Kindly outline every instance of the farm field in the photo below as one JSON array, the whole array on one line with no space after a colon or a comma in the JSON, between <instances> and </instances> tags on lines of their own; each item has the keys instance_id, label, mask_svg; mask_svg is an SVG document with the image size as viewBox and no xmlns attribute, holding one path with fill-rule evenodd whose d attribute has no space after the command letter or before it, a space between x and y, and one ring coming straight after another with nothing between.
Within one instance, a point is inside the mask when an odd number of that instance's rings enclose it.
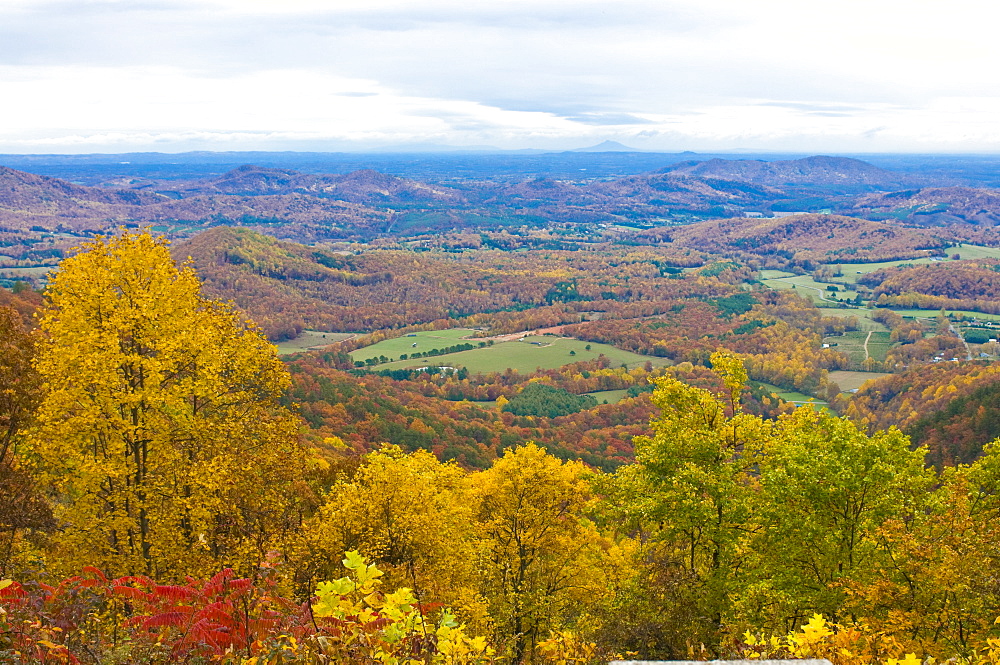
<instances>
[{"instance_id":1,"label":"farm field","mask_svg":"<svg viewBox=\"0 0 1000 665\"><path fill-rule=\"evenodd\" d=\"M881 372L868 372L845 370L835 370L829 372L829 378L833 381L845 392L860 388L863 383L869 380L883 377L889 375L889 373Z\"/></svg>"},{"instance_id":2,"label":"farm field","mask_svg":"<svg viewBox=\"0 0 1000 665\"><path fill-rule=\"evenodd\" d=\"M276 344L279 355L286 355L296 353L323 346L354 337L354 333L332 333L316 331L304 330L299 336L291 340L286 340Z\"/></svg>"},{"instance_id":3,"label":"farm field","mask_svg":"<svg viewBox=\"0 0 1000 665\"><path fill-rule=\"evenodd\" d=\"M29 278L34 281L36 287L43 285L47 282L47 274L56 268L56 266L16 267L4 267L0 266L0 280L11 283L21 279Z\"/></svg>"},{"instance_id":4,"label":"farm field","mask_svg":"<svg viewBox=\"0 0 1000 665\"><path fill-rule=\"evenodd\" d=\"M884 361L889 350L896 344L890 341L890 332L872 332L867 345L869 355L876 360L880 361Z\"/></svg>"},{"instance_id":5,"label":"farm field","mask_svg":"<svg viewBox=\"0 0 1000 665\"><path fill-rule=\"evenodd\" d=\"M610 390L587 393L597 399L599 405L604 403L613 404L618 402L626 396L627 390Z\"/></svg>"},{"instance_id":6,"label":"farm field","mask_svg":"<svg viewBox=\"0 0 1000 665\"><path fill-rule=\"evenodd\" d=\"M454 329L422 331L391 339L387 339L372 345L353 351L351 355L354 361L364 361L370 358L376 358L383 355L390 358L396 359L402 354L410 354L414 352L424 352L464 343L468 343L475 346L486 341L471 337L477 330L463 328ZM428 365L427 361L432 359L420 359L423 365Z\"/></svg>"},{"instance_id":7,"label":"farm field","mask_svg":"<svg viewBox=\"0 0 1000 665\"><path fill-rule=\"evenodd\" d=\"M913 265L927 264L941 262L941 258L922 257L913 259L871 263L839 263L825 264L831 267L839 267L844 275L834 279L847 283L856 283L859 276L885 268L908 264ZM963 260L967 260L987 258L1000 258L1000 248L995 248L973 245L962 245L946 250L949 258L956 254Z\"/></svg>"},{"instance_id":8,"label":"farm field","mask_svg":"<svg viewBox=\"0 0 1000 665\"><path fill-rule=\"evenodd\" d=\"M780 270L768 269L763 269L758 271L758 278L761 280L776 279L790 277L794 277L796 274L789 272Z\"/></svg>"},{"instance_id":9,"label":"farm field","mask_svg":"<svg viewBox=\"0 0 1000 665\"><path fill-rule=\"evenodd\" d=\"M771 278L761 280L764 285L773 289L790 289L795 288L803 297L807 297L815 302L834 301L834 296L842 294L842 287L840 294L827 291L828 284L817 282L807 275L798 275L798 276ZM779 271L766 271L770 273Z\"/></svg>"},{"instance_id":10,"label":"farm field","mask_svg":"<svg viewBox=\"0 0 1000 665\"><path fill-rule=\"evenodd\" d=\"M800 405L810 405L818 409L826 409L828 403L817 399L803 393L793 391L789 391L771 384L760 382L760 385L785 401Z\"/></svg>"},{"instance_id":11,"label":"farm field","mask_svg":"<svg viewBox=\"0 0 1000 665\"><path fill-rule=\"evenodd\" d=\"M861 364L869 355L877 361L884 361L888 350L895 344L890 341L890 333L884 330L880 331L850 331L840 335L826 337L823 341L832 345L836 345L836 349L847 355L853 363ZM867 355L865 349L866 339L867 341Z\"/></svg>"},{"instance_id":12,"label":"farm field","mask_svg":"<svg viewBox=\"0 0 1000 665\"><path fill-rule=\"evenodd\" d=\"M842 276L834 278L837 281L853 284L857 282L859 276L885 268L908 264L909 265L927 264L936 262L929 257L893 261L870 263L842 263L826 264L834 268L839 267L842 272Z\"/></svg>"},{"instance_id":13,"label":"farm field","mask_svg":"<svg viewBox=\"0 0 1000 665\"><path fill-rule=\"evenodd\" d=\"M573 362L596 359L602 354L609 358L613 365L633 367L649 362L656 366L666 366L672 364L671 360L637 354L621 350L609 345L568 338L544 336L530 336L521 341L500 342L490 346L436 356L394 361L373 366L377 369L402 369L432 366L464 367L472 373L501 372L509 368L522 373L529 373L538 369L554 369ZM446 331L429 331L418 333L414 336L383 341L356 351L351 354L355 361L384 355L390 358L398 358L401 353L409 353L414 343L418 345L415 350L424 351L467 342L478 345L480 340L461 338L472 331L455 329Z\"/></svg>"},{"instance_id":14,"label":"farm field","mask_svg":"<svg viewBox=\"0 0 1000 665\"><path fill-rule=\"evenodd\" d=\"M822 316L827 317L848 318L854 315L858 320L858 326L861 331L884 331L888 330L886 326L879 322L872 320L872 310L865 308L855 308L843 309L824 307L820 307L819 310Z\"/></svg>"},{"instance_id":15,"label":"farm field","mask_svg":"<svg viewBox=\"0 0 1000 665\"><path fill-rule=\"evenodd\" d=\"M959 255L960 259L965 260L988 258L1000 258L1000 248L961 244L953 248L947 250L949 257L955 254Z\"/></svg>"},{"instance_id":16,"label":"farm field","mask_svg":"<svg viewBox=\"0 0 1000 665\"><path fill-rule=\"evenodd\" d=\"M1000 321L1000 315L983 313L963 310L949 310L944 311L949 315L960 315L967 319L978 319L982 321ZM913 318L928 318L932 319L938 316L940 310L920 309L892 309L902 316Z\"/></svg>"},{"instance_id":17,"label":"farm field","mask_svg":"<svg viewBox=\"0 0 1000 665\"><path fill-rule=\"evenodd\" d=\"M860 364L865 360L866 356L864 345L865 340L868 336L868 332L862 331L850 331L840 335L831 336L823 338L823 342L835 346L836 350L847 355L851 362L855 364Z\"/></svg>"}]
</instances>

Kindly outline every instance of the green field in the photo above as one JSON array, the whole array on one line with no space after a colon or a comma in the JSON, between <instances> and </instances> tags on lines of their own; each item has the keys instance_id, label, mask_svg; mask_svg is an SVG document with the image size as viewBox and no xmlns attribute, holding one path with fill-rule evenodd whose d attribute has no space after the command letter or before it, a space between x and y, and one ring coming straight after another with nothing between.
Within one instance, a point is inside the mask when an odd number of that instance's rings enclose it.
<instances>
[{"instance_id":1,"label":"green field","mask_svg":"<svg viewBox=\"0 0 1000 665\"><path fill-rule=\"evenodd\" d=\"M820 410L825 410L828 404L827 402L818 400L815 398L799 392L791 391L769 384L760 382L760 385L764 388L771 391L775 395L786 401L799 405L810 405Z\"/></svg>"},{"instance_id":2,"label":"green field","mask_svg":"<svg viewBox=\"0 0 1000 665\"><path fill-rule=\"evenodd\" d=\"M822 340L829 344L838 351L847 355L850 360L853 364L859 365L865 360L866 356L864 348L864 342L868 335L867 331L849 331L842 335L826 337Z\"/></svg>"},{"instance_id":3,"label":"green field","mask_svg":"<svg viewBox=\"0 0 1000 665\"><path fill-rule=\"evenodd\" d=\"M841 309L820 307L819 310L822 316L826 317L847 318L852 316L857 317L859 330L866 332L870 330L877 331L885 331L889 329L882 323L872 320L873 311L866 308L851 308Z\"/></svg>"},{"instance_id":4,"label":"green field","mask_svg":"<svg viewBox=\"0 0 1000 665\"><path fill-rule=\"evenodd\" d=\"M859 276L885 268L906 264L919 265L940 262L940 257L936 260L929 257L883 262L869 263L838 263L826 264L832 267L840 266L843 275L834 279L855 284ZM960 245L946 250L948 257L957 254L963 259L1000 258L1000 248L994 248L972 245Z\"/></svg>"},{"instance_id":5,"label":"green field","mask_svg":"<svg viewBox=\"0 0 1000 665\"><path fill-rule=\"evenodd\" d=\"M896 344L890 341L890 332L873 332L868 342L868 352L871 357L881 362L885 360L887 352Z\"/></svg>"},{"instance_id":6,"label":"green field","mask_svg":"<svg viewBox=\"0 0 1000 665\"><path fill-rule=\"evenodd\" d=\"M906 264L916 265L934 263L931 258L920 258L885 262L867 263L859 263L827 264L833 267L839 266L842 272L842 276L833 278L838 281L849 283L856 283L858 278L868 273L874 272L881 269Z\"/></svg>"},{"instance_id":7,"label":"green field","mask_svg":"<svg viewBox=\"0 0 1000 665\"><path fill-rule=\"evenodd\" d=\"M369 358L376 358L382 355L395 359L404 353L423 352L436 348L442 348L463 343L469 343L475 345L486 341L470 337L478 331L471 329L450 329L444 330L422 331L395 338L384 340L375 344L356 350L350 354L355 361L363 361Z\"/></svg>"},{"instance_id":8,"label":"green field","mask_svg":"<svg viewBox=\"0 0 1000 665\"><path fill-rule=\"evenodd\" d=\"M948 309L944 311L949 315L961 315L968 319L978 319L982 321L1000 321L1000 315L982 313L978 312ZM932 319L938 316L940 310L920 309L894 309L900 316L915 318L928 318Z\"/></svg>"},{"instance_id":9,"label":"green field","mask_svg":"<svg viewBox=\"0 0 1000 665\"><path fill-rule=\"evenodd\" d=\"M626 396L627 390L616 390L598 391L590 393L586 393L596 398L599 404L603 404L606 402L609 404L613 404L618 402Z\"/></svg>"},{"instance_id":10,"label":"green field","mask_svg":"<svg viewBox=\"0 0 1000 665\"><path fill-rule=\"evenodd\" d=\"M852 363L860 364L869 356L879 361L884 361L889 349L896 344L890 342L890 333L884 330L867 332L862 330L845 332L843 335L826 337L823 341L832 345L836 344L835 349L843 353L849 357ZM867 339L867 357L865 350L865 343Z\"/></svg>"},{"instance_id":11,"label":"green field","mask_svg":"<svg viewBox=\"0 0 1000 665\"><path fill-rule=\"evenodd\" d=\"M761 280L764 285L773 289L790 289L794 287L800 295L816 302L833 301L836 296L845 297L845 291L841 285L839 293L827 291L828 284L817 282L808 275L800 275L799 276L772 278Z\"/></svg>"},{"instance_id":12,"label":"green field","mask_svg":"<svg viewBox=\"0 0 1000 665\"><path fill-rule=\"evenodd\" d=\"M306 351L311 348L320 347L353 337L355 333L328 333L306 330L293 340L287 340L276 344L279 355L284 355Z\"/></svg>"},{"instance_id":13,"label":"green field","mask_svg":"<svg viewBox=\"0 0 1000 665\"><path fill-rule=\"evenodd\" d=\"M779 270L765 269L758 271L758 279L763 280L774 279L788 277L795 277L795 274L790 272Z\"/></svg>"},{"instance_id":14,"label":"green field","mask_svg":"<svg viewBox=\"0 0 1000 665\"><path fill-rule=\"evenodd\" d=\"M988 258L1000 258L1000 248L995 248L964 244L946 250L949 257L955 254L959 255L960 259L965 260Z\"/></svg>"},{"instance_id":15,"label":"green field","mask_svg":"<svg viewBox=\"0 0 1000 665\"><path fill-rule=\"evenodd\" d=\"M372 365L372 369L401 369L431 366L465 367L472 373L501 372L509 368L522 373L529 373L538 369L554 369L573 362L595 359L602 354L609 358L613 365L633 367L649 362L656 366L666 366L672 364L668 359L645 356L621 350L609 345L551 336L529 336L520 341L500 342L493 345L449 354ZM355 361L382 356L397 359L400 354L445 347L466 342L478 345L480 339L461 339L473 330L454 329L443 331L425 331L406 337L383 341L356 351L351 354Z\"/></svg>"}]
</instances>

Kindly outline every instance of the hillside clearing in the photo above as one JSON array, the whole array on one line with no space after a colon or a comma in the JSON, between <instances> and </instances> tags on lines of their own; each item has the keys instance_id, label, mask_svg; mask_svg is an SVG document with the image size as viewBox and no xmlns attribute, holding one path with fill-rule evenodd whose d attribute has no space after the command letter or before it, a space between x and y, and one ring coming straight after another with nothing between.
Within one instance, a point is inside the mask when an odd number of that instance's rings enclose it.
<instances>
[{"instance_id":1,"label":"hillside clearing","mask_svg":"<svg viewBox=\"0 0 1000 665\"><path fill-rule=\"evenodd\" d=\"M595 360L601 355L606 356L614 366L626 365L630 368L649 362L655 366L666 366L673 363L667 359L641 355L619 349L610 345L583 341L573 338L549 336L526 336L520 340L495 343L491 345L474 338L464 339L472 331L464 328L441 331L423 331L405 337L388 340L354 351L351 355L355 362L385 356L393 361L370 366L374 370L393 369L409 369L430 366L465 367L472 373L502 372L509 368L525 374L540 369L554 369L574 362ZM457 352L403 360L398 360L401 354L421 353L464 343L473 344L477 348Z\"/></svg>"}]
</instances>

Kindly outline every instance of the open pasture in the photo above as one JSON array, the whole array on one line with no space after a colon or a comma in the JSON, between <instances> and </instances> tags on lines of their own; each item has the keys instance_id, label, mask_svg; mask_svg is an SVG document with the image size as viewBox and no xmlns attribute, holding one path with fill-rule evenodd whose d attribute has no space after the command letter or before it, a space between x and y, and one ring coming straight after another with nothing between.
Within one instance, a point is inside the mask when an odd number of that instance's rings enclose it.
<instances>
[{"instance_id":1,"label":"open pasture","mask_svg":"<svg viewBox=\"0 0 1000 665\"><path fill-rule=\"evenodd\" d=\"M425 352L435 349L440 349L460 344L467 343L477 346L481 343L485 344L485 340L470 337L478 331L472 329L456 328L456 329L421 331L394 338L384 340L372 345L353 351L351 355L354 361L363 361L381 356L397 359L403 354L411 354L415 352ZM434 360L431 358L424 358L420 361ZM421 366L429 364L423 361Z\"/></svg>"},{"instance_id":2,"label":"open pasture","mask_svg":"<svg viewBox=\"0 0 1000 665\"><path fill-rule=\"evenodd\" d=\"M849 357L852 363L860 364L869 356L879 361L884 361L888 350L895 344L890 341L890 333L884 330L880 331L868 331L860 330L846 332L842 335L836 336L831 336L824 338L824 342L836 346L835 348Z\"/></svg>"},{"instance_id":3,"label":"open pasture","mask_svg":"<svg viewBox=\"0 0 1000 665\"><path fill-rule=\"evenodd\" d=\"M988 258L993 258L1000 259L1000 248L996 248L966 244L961 244L946 251L949 257L958 254L961 260L968 260Z\"/></svg>"},{"instance_id":4,"label":"open pasture","mask_svg":"<svg viewBox=\"0 0 1000 665\"><path fill-rule=\"evenodd\" d=\"M890 332L872 332L867 343L868 354L877 361L884 361L888 350L897 344L890 341Z\"/></svg>"},{"instance_id":5,"label":"open pasture","mask_svg":"<svg viewBox=\"0 0 1000 665\"><path fill-rule=\"evenodd\" d=\"M618 402L625 398L628 390L610 390L587 393L597 399L598 404L613 404Z\"/></svg>"},{"instance_id":6,"label":"open pasture","mask_svg":"<svg viewBox=\"0 0 1000 665\"><path fill-rule=\"evenodd\" d=\"M293 340L286 340L276 344L279 355L285 355L302 352L311 349L321 347L353 337L355 333L335 333L305 330Z\"/></svg>"},{"instance_id":7,"label":"open pasture","mask_svg":"<svg viewBox=\"0 0 1000 665\"><path fill-rule=\"evenodd\" d=\"M840 263L826 264L833 268L840 268L842 275L834 278L836 281L855 284L860 276L885 268L893 267L901 265L919 265L932 263L936 261L928 257L922 257L920 258L884 262L866 263Z\"/></svg>"},{"instance_id":8,"label":"open pasture","mask_svg":"<svg viewBox=\"0 0 1000 665\"><path fill-rule=\"evenodd\" d=\"M763 269L758 271L758 277L760 280L777 279L781 278L794 277L795 273L780 270L768 269Z\"/></svg>"},{"instance_id":9,"label":"open pasture","mask_svg":"<svg viewBox=\"0 0 1000 665\"><path fill-rule=\"evenodd\" d=\"M976 319L983 321L1000 321L1000 315L962 310L954 310L949 309L945 310L945 315L960 315L969 321ZM892 309L902 316L910 318L935 319L939 314L941 310L922 309Z\"/></svg>"},{"instance_id":10,"label":"open pasture","mask_svg":"<svg viewBox=\"0 0 1000 665\"><path fill-rule=\"evenodd\" d=\"M887 327L882 323L872 320L872 310L865 308L851 308L843 309L820 307L819 310L822 316L827 317L845 318L854 317L858 319L858 329L865 332L870 331L888 331Z\"/></svg>"},{"instance_id":11,"label":"open pasture","mask_svg":"<svg viewBox=\"0 0 1000 665\"><path fill-rule=\"evenodd\" d=\"M911 259L870 263L832 263L827 265L834 268L839 267L844 275L834 279L841 282L856 283L858 278L865 274L885 268L903 265L919 265L942 262L942 257L922 257ZM961 260L968 260L988 258L1000 258L1000 248L994 248L975 245L963 244L946 250L948 258L943 260L950 260L950 257L957 254Z\"/></svg>"},{"instance_id":12,"label":"open pasture","mask_svg":"<svg viewBox=\"0 0 1000 665\"><path fill-rule=\"evenodd\" d=\"M826 401L819 400L806 394L794 391L790 391L767 383L759 382L760 385L767 390L771 391L771 393L787 402L793 403L797 405L809 405L819 410L825 410L828 404Z\"/></svg>"},{"instance_id":13,"label":"open pasture","mask_svg":"<svg viewBox=\"0 0 1000 665\"><path fill-rule=\"evenodd\" d=\"M844 370L835 370L829 372L829 378L837 384L844 393L853 390L858 389L868 380L884 377L889 375L889 373L879 372L868 372Z\"/></svg>"},{"instance_id":14,"label":"open pasture","mask_svg":"<svg viewBox=\"0 0 1000 665\"><path fill-rule=\"evenodd\" d=\"M831 292L827 290L828 284L817 282L808 275L799 275L797 276L771 278L761 280L764 285L773 289L794 289L802 296L810 299L815 302L832 301L837 294L843 296L843 286L840 292Z\"/></svg>"},{"instance_id":15,"label":"open pasture","mask_svg":"<svg viewBox=\"0 0 1000 665\"><path fill-rule=\"evenodd\" d=\"M825 337L823 341L829 344L837 350L847 355L851 362L855 364L860 364L866 359L865 342L869 333L865 331L850 331L840 335Z\"/></svg>"},{"instance_id":16,"label":"open pasture","mask_svg":"<svg viewBox=\"0 0 1000 665\"><path fill-rule=\"evenodd\" d=\"M462 339L470 330L450 330L417 333L415 337L406 337L387 340L351 353L355 361L382 356L397 359L400 354L446 347L467 342L478 346L474 349L447 354L389 362L373 366L373 369L404 369L432 366L464 367L472 373L501 372L509 368L522 373L529 373L538 369L554 369L573 362L596 359L603 353L615 366L626 365L631 368L649 362L656 366L666 366L672 364L671 360L637 354L621 350L609 345L556 336L528 336L519 341L499 342L490 346L478 347L479 339Z\"/></svg>"}]
</instances>

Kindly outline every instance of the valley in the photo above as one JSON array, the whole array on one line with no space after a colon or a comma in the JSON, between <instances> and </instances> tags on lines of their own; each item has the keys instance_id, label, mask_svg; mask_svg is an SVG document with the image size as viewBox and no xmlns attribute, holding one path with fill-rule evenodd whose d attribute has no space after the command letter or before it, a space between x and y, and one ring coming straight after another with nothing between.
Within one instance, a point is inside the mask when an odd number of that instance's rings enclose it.
<instances>
[{"instance_id":1,"label":"valley","mask_svg":"<svg viewBox=\"0 0 1000 665\"><path fill-rule=\"evenodd\" d=\"M531 588L543 601L530 616L577 629L604 655L616 649L682 657L694 634L716 654L766 655L751 629L786 635L806 613L854 612L882 635L944 654L935 634L964 632L934 598L911 599L901 591L916 578L928 591L962 575L933 557L957 560L971 549L990 562L994 521L968 516L993 488L1000 431L1000 210L989 187L935 171L900 172L852 158L676 159L654 166L643 156L638 174L600 157L564 159L527 175L446 172L440 163L403 177L364 168L330 174L278 164L146 170L127 177L97 168L79 176L84 185L6 168L0 172L0 319L10 339L0 377L22 401L0 402L18 445L0 454L25 515L0 512L11 545L0 556L0 575L46 558L47 576L72 589L74 566L141 567L165 580L211 573L221 561L281 582L270 614L305 635L325 629L293 618L290 598L314 598L314 579L335 579L350 557L371 557L391 584L450 607L497 650L526 633L494 624L512 591L484 584L515 559L496 520L536 524L542 557L522 565L572 571L581 585ZM120 495L158 517L148 536L157 546L97 547L89 529L119 530L96 502L67 500L61 483L89 483L140 459L146 444L172 471L149 502L143 481L106 479L89 497ZM122 437L133 453L96 466L80 461L109 437ZM605 164L600 177L555 177L570 164ZM844 502L858 507L852 535L840 538ZM990 611L975 610L976 640L993 628ZM68 536L53 536L49 496ZM109 590L152 603L130 584ZM703 622L708 612L726 613L725 623ZM969 590L965 600L994 596Z\"/></svg>"}]
</instances>

